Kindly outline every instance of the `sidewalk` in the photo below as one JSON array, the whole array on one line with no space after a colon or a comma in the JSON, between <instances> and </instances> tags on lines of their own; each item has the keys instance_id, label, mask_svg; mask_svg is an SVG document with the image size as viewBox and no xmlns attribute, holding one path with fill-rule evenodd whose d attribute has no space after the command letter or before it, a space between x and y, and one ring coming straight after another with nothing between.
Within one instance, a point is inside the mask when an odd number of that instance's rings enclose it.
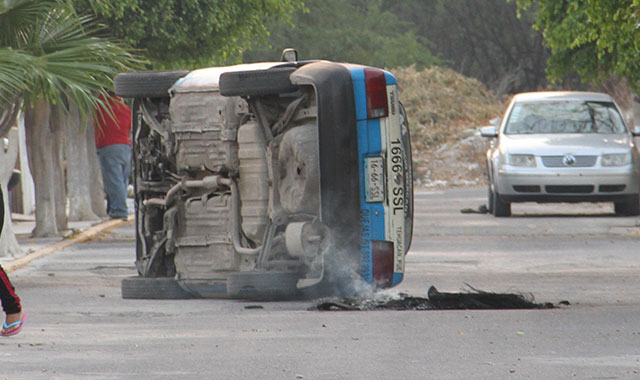
<instances>
[{"instance_id":1,"label":"sidewalk","mask_svg":"<svg viewBox=\"0 0 640 380\"><path fill-rule=\"evenodd\" d=\"M33 216L27 216L20 214L12 214L12 227L22 251L22 252L13 256L9 255L0 257L0 263L7 272L11 272L24 267L34 260L65 248L77 243L87 241L94 238L99 234L110 230L124 223L132 222L135 218L133 214L130 214L127 220L115 219L92 221L80 221L68 223L68 230L64 231L63 236L38 238L31 237L31 233L35 226L35 220Z\"/></svg>"}]
</instances>

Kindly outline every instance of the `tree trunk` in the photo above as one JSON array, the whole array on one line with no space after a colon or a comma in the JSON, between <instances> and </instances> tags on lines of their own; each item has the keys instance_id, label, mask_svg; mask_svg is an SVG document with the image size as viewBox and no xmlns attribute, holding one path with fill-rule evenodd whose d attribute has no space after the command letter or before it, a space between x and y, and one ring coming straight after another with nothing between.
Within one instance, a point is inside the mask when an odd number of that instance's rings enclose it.
<instances>
[{"instance_id":1,"label":"tree trunk","mask_svg":"<svg viewBox=\"0 0 640 380\"><path fill-rule=\"evenodd\" d=\"M4 107L0 113L0 136L5 136L13 126L15 126L17 114L18 114L19 110L18 104L9 104L2 107Z\"/></svg>"},{"instance_id":2,"label":"tree trunk","mask_svg":"<svg viewBox=\"0 0 640 380\"><path fill-rule=\"evenodd\" d=\"M64 165L65 133L66 126L65 124L68 114L64 109L62 105L53 106L50 122L50 126L54 137L54 144L52 154L52 163L54 186L54 195L56 224L59 231L63 231L68 229L67 209L67 195Z\"/></svg>"},{"instance_id":3,"label":"tree trunk","mask_svg":"<svg viewBox=\"0 0 640 380\"><path fill-rule=\"evenodd\" d=\"M58 236L59 232L56 221L55 198L54 194L56 183L53 177L55 172L53 166L55 137L50 127L51 106L47 101L40 99L34 105L27 107L24 118L29 164L30 169L33 176L35 188L36 208L35 217L36 225L32 232L32 237L45 237Z\"/></svg>"},{"instance_id":4,"label":"tree trunk","mask_svg":"<svg viewBox=\"0 0 640 380\"><path fill-rule=\"evenodd\" d=\"M4 195L2 201L4 204L4 223L0 239L0 257L8 255L14 256L17 254L22 253L22 249L19 244L12 228L11 211L9 200L9 192L7 186L12 174L18 155L19 137L18 129L14 127L10 129L7 135L9 142L8 150L0 149L0 186Z\"/></svg>"},{"instance_id":5,"label":"tree trunk","mask_svg":"<svg viewBox=\"0 0 640 380\"><path fill-rule=\"evenodd\" d=\"M632 96L631 106L632 108L632 123L631 128L634 128L636 126L640 126L640 95L633 93Z\"/></svg>"},{"instance_id":6,"label":"tree trunk","mask_svg":"<svg viewBox=\"0 0 640 380\"><path fill-rule=\"evenodd\" d=\"M85 120L80 115L76 104L70 104L70 112L64 115L65 136L66 140L65 149L66 163L67 193L69 200L69 221L94 221L99 219L92 209L91 196L91 183L94 179L95 175L91 170L88 153L87 145L88 141L86 137L87 132Z\"/></svg>"},{"instance_id":7,"label":"tree trunk","mask_svg":"<svg viewBox=\"0 0 640 380\"><path fill-rule=\"evenodd\" d=\"M93 212L100 218L107 218L105 196L103 185L102 174L96 150L94 133L95 133L93 121L89 119L85 120L86 139L86 143L88 162L89 166L88 173L91 173L90 187L91 203Z\"/></svg>"}]
</instances>

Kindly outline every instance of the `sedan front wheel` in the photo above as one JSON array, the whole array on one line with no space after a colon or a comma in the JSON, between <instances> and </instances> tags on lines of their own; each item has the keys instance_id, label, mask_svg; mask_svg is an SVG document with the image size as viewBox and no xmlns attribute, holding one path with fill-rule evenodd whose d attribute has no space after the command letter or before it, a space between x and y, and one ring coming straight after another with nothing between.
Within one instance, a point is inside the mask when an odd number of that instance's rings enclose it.
<instances>
[{"instance_id":1,"label":"sedan front wheel","mask_svg":"<svg viewBox=\"0 0 640 380\"><path fill-rule=\"evenodd\" d=\"M616 214L628 216L635 216L640 215L640 198L638 194L634 194L636 195L630 196L628 200L621 202L614 202L614 209Z\"/></svg>"},{"instance_id":2,"label":"sedan front wheel","mask_svg":"<svg viewBox=\"0 0 640 380\"><path fill-rule=\"evenodd\" d=\"M506 217L511 216L511 203L503 201L499 194L496 191L492 191L492 214L497 217Z\"/></svg>"},{"instance_id":3,"label":"sedan front wheel","mask_svg":"<svg viewBox=\"0 0 640 380\"><path fill-rule=\"evenodd\" d=\"M494 194L492 188L491 183L489 183L488 188L488 197L487 208L489 213L493 214L494 206Z\"/></svg>"}]
</instances>

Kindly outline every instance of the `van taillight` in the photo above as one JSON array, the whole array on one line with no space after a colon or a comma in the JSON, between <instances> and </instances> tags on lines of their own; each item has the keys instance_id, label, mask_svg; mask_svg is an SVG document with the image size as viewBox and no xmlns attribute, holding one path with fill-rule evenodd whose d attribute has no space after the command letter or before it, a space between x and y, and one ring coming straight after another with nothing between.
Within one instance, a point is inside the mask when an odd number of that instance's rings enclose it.
<instances>
[{"instance_id":1,"label":"van taillight","mask_svg":"<svg viewBox=\"0 0 640 380\"><path fill-rule=\"evenodd\" d=\"M394 270L394 243L387 241L377 241L373 240L372 245L373 279L375 285L382 288L392 287Z\"/></svg>"},{"instance_id":2,"label":"van taillight","mask_svg":"<svg viewBox=\"0 0 640 380\"><path fill-rule=\"evenodd\" d=\"M386 81L384 72L378 69L365 68L364 70L367 102L367 115L368 119L386 117L388 114L388 105L387 98Z\"/></svg>"}]
</instances>

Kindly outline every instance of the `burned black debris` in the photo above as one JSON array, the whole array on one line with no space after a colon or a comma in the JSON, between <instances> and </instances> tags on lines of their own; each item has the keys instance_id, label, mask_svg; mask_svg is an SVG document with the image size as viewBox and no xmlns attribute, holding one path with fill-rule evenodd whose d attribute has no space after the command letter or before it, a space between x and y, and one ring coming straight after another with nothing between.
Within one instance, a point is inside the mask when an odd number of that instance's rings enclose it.
<instances>
[{"instance_id":1,"label":"burned black debris","mask_svg":"<svg viewBox=\"0 0 640 380\"><path fill-rule=\"evenodd\" d=\"M469 208L464 208L460 210L461 213L466 214L474 214L472 213L479 214L485 214L490 212L486 204L482 204L475 209Z\"/></svg>"},{"instance_id":2,"label":"burned black debris","mask_svg":"<svg viewBox=\"0 0 640 380\"><path fill-rule=\"evenodd\" d=\"M476 289L467 284L471 291L458 293L439 292L434 286L430 287L427 293L427 298L411 296L402 293L395 297L361 298L350 298L340 299L334 298L318 300L310 310L321 311L350 311L385 310L454 310L477 309L547 309L556 307L551 303L534 303L533 296L527 297L521 294L488 292ZM562 301L564 305L568 305L569 301Z\"/></svg>"},{"instance_id":3,"label":"burned black debris","mask_svg":"<svg viewBox=\"0 0 640 380\"><path fill-rule=\"evenodd\" d=\"M473 292L461 293L441 293L432 285L428 291L428 297L437 309L541 309L552 308L555 306L550 303L534 303L532 294L528 300L523 294L486 292L470 287Z\"/></svg>"}]
</instances>

